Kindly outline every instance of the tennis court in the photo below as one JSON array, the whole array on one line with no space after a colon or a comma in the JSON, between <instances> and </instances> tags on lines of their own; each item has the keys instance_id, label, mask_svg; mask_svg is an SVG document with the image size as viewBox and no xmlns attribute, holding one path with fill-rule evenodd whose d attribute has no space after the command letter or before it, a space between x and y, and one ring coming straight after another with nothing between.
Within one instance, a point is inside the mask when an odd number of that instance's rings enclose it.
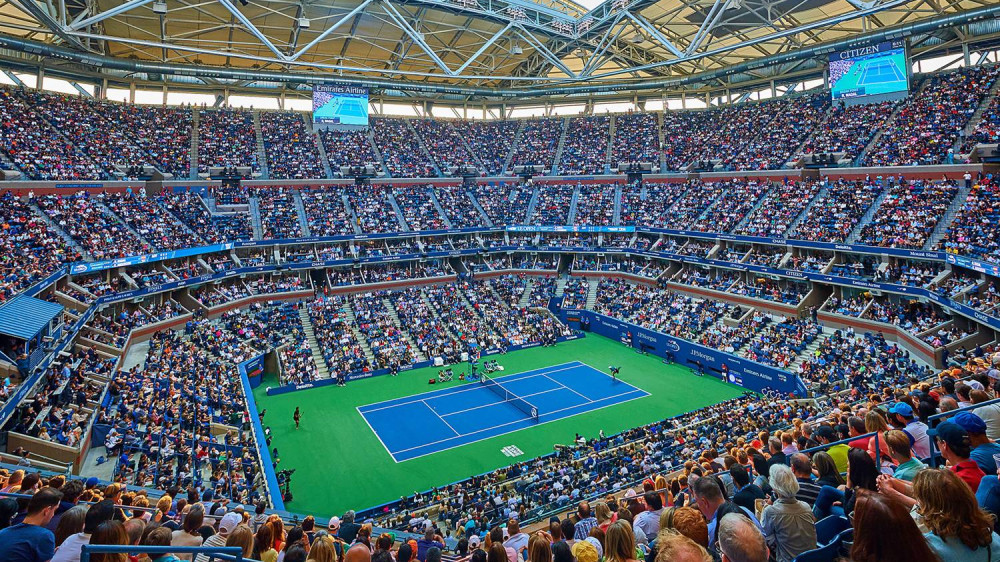
<instances>
[{"instance_id":1,"label":"tennis court","mask_svg":"<svg viewBox=\"0 0 1000 562\"><path fill-rule=\"evenodd\" d=\"M857 83L860 87L872 84L884 84L888 82L905 81L906 77L896 66L893 62L886 60L880 60L866 64L864 69Z\"/></svg>"},{"instance_id":2,"label":"tennis court","mask_svg":"<svg viewBox=\"0 0 1000 562\"><path fill-rule=\"evenodd\" d=\"M359 412L390 455L397 463L523 429L647 396L646 392L579 361L529 371L473 382L440 390L358 407Z\"/></svg>"}]
</instances>

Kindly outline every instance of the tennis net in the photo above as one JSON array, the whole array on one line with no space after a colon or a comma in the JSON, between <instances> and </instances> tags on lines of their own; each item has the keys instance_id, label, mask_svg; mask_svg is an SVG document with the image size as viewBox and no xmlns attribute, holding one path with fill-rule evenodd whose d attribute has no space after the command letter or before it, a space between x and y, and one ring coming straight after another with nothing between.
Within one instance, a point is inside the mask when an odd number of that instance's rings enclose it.
<instances>
[{"instance_id":1,"label":"tennis net","mask_svg":"<svg viewBox=\"0 0 1000 562\"><path fill-rule=\"evenodd\" d=\"M539 420L539 416L537 407L519 396L513 393L496 381L484 374L481 377L480 381L482 385L498 395L506 402L516 407L536 422Z\"/></svg>"}]
</instances>

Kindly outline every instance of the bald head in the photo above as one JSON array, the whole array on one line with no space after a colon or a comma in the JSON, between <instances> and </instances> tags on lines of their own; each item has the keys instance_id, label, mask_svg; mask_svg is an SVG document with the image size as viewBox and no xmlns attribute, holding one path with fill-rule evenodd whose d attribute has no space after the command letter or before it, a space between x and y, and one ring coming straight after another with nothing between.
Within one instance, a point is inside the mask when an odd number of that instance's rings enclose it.
<instances>
[{"instance_id":1,"label":"bald head","mask_svg":"<svg viewBox=\"0 0 1000 562\"><path fill-rule=\"evenodd\" d=\"M357 543L347 551L345 558L345 562L371 562L371 553L368 547L365 544Z\"/></svg>"},{"instance_id":2,"label":"bald head","mask_svg":"<svg viewBox=\"0 0 1000 562\"><path fill-rule=\"evenodd\" d=\"M768 562L769 552L763 536L755 524L745 515L731 513L724 516L719 523L718 538L723 556L723 562Z\"/></svg>"},{"instance_id":3,"label":"bald head","mask_svg":"<svg viewBox=\"0 0 1000 562\"><path fill-rule=\"evenodd\" d=\"M588 501L581 501L578 506L577 514L581 520L591 517L591 508Z\"/></svg>"}]
</instances>

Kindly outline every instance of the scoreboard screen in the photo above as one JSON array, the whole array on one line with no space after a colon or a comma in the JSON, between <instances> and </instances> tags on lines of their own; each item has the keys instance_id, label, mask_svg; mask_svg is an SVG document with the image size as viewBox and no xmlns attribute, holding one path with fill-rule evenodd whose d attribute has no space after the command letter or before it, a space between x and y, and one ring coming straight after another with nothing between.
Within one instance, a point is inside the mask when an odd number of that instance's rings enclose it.
<instances>
[{"instance_id":1,"label":"scoreboard screen","mask_svg":"<svg viewBox=\"0 0 1000 562\"><path fill-rule=\"evenodd\" d=\"M369 105L369 90L364 87L344 85L318 85L313 88L313 122L319 124L358 126L368 127L369 123L368 111Z\"/></svg>"},{"instance_id":2,"label":"scoreboard screen","mask_svg":"<svg viewBox=\"0 0 1000 562\"><path fill-rule=\"evenodd\" d=\"M895 40L834 53L829 56L829 76L832 96L834 100L903 93L909 90L909 69L905 41Z\"/></svg>"}]
</instances>

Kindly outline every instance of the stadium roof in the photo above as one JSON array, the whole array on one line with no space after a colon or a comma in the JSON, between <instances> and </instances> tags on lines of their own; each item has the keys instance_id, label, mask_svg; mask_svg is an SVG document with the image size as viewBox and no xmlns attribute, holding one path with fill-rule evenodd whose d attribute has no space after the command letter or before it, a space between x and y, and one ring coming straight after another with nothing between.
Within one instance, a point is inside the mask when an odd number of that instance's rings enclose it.
<instances>
[{"instance_id":1,"label":"stadium roof","mask_svg":"<svg viewBox=\"0 0 1000 562\"><path fill-rule=\"evenodd\" d=\"M755 76L780 76L805 68L819 68L822 58L814 49L838 41L894 30L901 36L915 35L910 24L943 21L942 28L924 32L919 41L960 42L970 36L958 26L977 20L984 25L1000 11L995 1L975 0L608 0L588 9L571 0L125 0L0 0L0 44L20 53L25 51L104 68L146 73L152 82L164 75L188 74L209 85L250 84L256 82L365 81L374 86L482 96L489 90L512 96L522 90L538 93L542 87L566 93L613 84L623 90L703 79L745 65Z\"/></svg>"}]
</instances>

